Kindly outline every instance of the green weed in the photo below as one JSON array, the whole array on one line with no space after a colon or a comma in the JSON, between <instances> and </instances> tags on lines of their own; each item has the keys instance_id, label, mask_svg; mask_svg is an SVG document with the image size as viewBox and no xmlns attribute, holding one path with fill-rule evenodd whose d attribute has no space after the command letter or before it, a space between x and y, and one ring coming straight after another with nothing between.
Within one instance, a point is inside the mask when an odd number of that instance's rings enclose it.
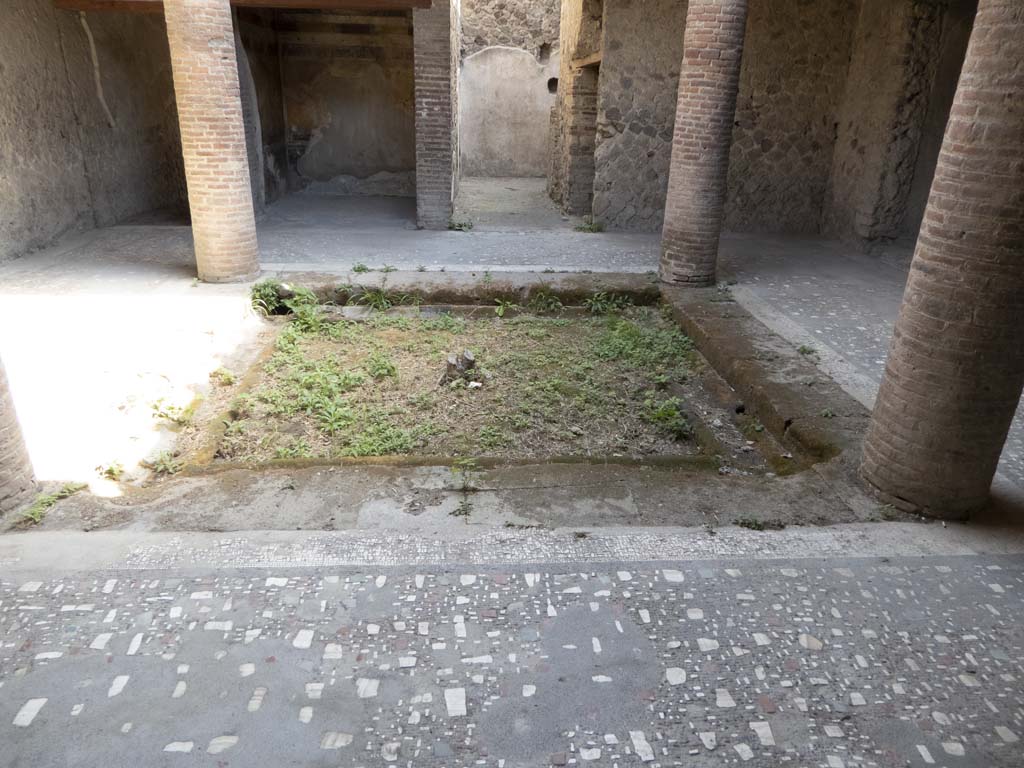
<instances>
[{"instance_id":1,"label":"green weed","mask_svg":"<svg viewBox=\"0 0 1024 768\"><path fill-rule=\"evenodd\" d=\"M66 483L57 492L45 494L39 494L28 508L21 513L21 518L35 524L40 523L49 509L59 501L71 497L88 486L83 483Z\"/></svg>"}]
</instances>

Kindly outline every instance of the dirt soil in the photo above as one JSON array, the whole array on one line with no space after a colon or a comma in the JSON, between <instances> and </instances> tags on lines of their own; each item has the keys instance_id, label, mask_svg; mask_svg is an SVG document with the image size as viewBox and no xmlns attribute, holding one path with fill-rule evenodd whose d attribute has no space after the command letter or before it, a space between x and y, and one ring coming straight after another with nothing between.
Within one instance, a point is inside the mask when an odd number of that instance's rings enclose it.
<instances>
[{"instance_id":1,"label":"dirt soil","mask_svg":"<svg viewBox=\"0 0 1024 768\"><path fill-rule=\"evenodd\" d=\"M621 313L581 316L519 314L501 317L486 307L483 316L469 318L447 314L426 317L374 314L362 321L325 319L325 315L295 315L281 330L272 353L243 382L226 418L208 412L197 429L224 430L214 457L217 461L256 462L278 459L356 457L389 455L504 458L693 456L719 448L703 443L688 402L706 398L699 374L704 365L687 337L652 308L631 308ZM471 351L476 367L445 380L447 357Z\"/></svg>"}]
</instances>

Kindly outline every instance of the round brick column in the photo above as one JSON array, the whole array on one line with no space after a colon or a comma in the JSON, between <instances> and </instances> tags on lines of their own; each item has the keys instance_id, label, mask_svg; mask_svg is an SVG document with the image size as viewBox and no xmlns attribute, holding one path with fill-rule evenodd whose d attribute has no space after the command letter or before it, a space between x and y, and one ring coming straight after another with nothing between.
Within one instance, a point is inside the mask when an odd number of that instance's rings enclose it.
<instances>
[{"instance_id":1,"label":"round brick column","mask_svg":"<svg viewBox=\"0 0 1024 768\"><path fill-rule=\"evenodd\" d=\"M714 284L720 232L726 195L728 165L744 41L747 7L747 0L691 0L687 8L683 60L680 74L669 178L662 237L660 275L664 282L700 286Z\"/></svg>"},{"instance_id":2,"label":"round brick column","mask_svg":"<svg viewBox=\"0 0 1024 768\"><path fill-rule=\"evenodd\" d=\"M944 139L883 379L864 448L862 476L891 503L938 517L959 519L986 503L998 460L1024 385L1024 64L1024 6L1017 0L981 0Z\"/></svg>"},{"instance_id":3,"label":"round brick column","mask_svg":"<svg viewBox=\"0 0 1024 768\"><path fill-rule=\"evenodd\" d=\"M2 362L0 360L0 514L10 511L29 501L37 490L31 465L18 422Z\"/></svg>"},{"instance_id":4,"label":"round brick column","mask_svg":"<svg viewBox=\"0 0 1024 768\"><path fill-rule=\"evenodd\" d=\"M164 0L164 9L172 66L199 279L209 282L239 281L254 277L259 271L256 229L244 130L230 0Z\"/></svg>"}]
</instances>

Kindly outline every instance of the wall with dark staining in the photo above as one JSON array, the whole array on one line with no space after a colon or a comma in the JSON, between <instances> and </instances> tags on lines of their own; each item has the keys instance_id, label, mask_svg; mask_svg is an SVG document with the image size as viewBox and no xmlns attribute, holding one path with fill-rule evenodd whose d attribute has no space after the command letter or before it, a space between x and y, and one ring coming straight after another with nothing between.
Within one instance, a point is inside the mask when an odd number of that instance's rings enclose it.
<instances>
[{"instance_id":1,"label":"wall with dark staining","mask_svg":"<svg viewBox=\"0 0 1024 768\"><path fill-rule=\"evenodd\" d=\"M0 261L46 245L66 232L114 224L155 209L185 207L185 188L169 55L162 16L154 15L67 12L55 10L51 3L34 0L6 0L0 34Z\"/></svg>"},{"instance_id":2,"label":"wall with dark staining","mask_svg":"<svg viewBox=\"0 0 1024 768\"><path fill-rule=\"evenodd\" d=\"M415 134L412 21L409 12L342 13L328 12L279 12L276 19L281 56L281 71L287 122L288 181L291 189L309 188L349 194L381 194L411 196L415 194Z\"/></svg>"}]
</instances>

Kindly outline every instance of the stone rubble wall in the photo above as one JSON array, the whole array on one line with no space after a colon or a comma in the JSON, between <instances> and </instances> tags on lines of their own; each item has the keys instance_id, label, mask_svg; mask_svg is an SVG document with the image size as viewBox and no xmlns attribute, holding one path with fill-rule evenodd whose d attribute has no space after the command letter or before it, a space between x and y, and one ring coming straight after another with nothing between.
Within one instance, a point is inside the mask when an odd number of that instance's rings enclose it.
<instances>
[{"instance_id":1,"label":"stone rubble wall","mask_svg":"<svg viewBox=\"0 0 1024 768\"><path fill-rule=\"evenodd\" d=\"M52 3L35 0L4 0L0 38L0 261L47 245L66 232L114 224L154 209L185 206L185 186L168 45L162 16L147 14L80 13L55 10Z\"/></svg>"},{"instance_id":2,"label":"stone rubble wall","mask_svg":"<svg viewBox=\"0 0 1024 768\"><path fill-rule=\"evenodd\" d=\"M725 228L738 231L826 234L871 240L916 232L977 0L751 0L730 158ZM604 0L592 208L576 185L582 162L572 154L586 148L574 84L580 72L572 66L585 0L566 0L562 18L562 68L558 102L552 120L548 186L554 200L575 213L590 213L610 229L656 232L662 228L687 0Z\"/></svg>"},{"instance_id":3,"label":"stone rubble wall","mask_svg":"<svg viewBox=\"0 0 1024 768\"><path fill-rule=\"evenodd\" d=\"M842 94L857 0L763 0L750 5L729 171L726 228L750 231L816 232L830 170L836 105ZM680 0L606 0L605 45L601 69L593 215L612 229L656 231L661 227L666 191L687 3Z\"/></svg>"},{"instance_id":4,"label":"stone rubble wall","mask_svg":"<svg viewBox=\"0 0 1024 768\"><path fill-rule=\"evenodd\" d=\"M531 53L543 63L558 45L561 8L561 0L462 0L462 30L461 53L463 59L491 46L501 46L519 48Z\"/></svg>"}]
</instances>

